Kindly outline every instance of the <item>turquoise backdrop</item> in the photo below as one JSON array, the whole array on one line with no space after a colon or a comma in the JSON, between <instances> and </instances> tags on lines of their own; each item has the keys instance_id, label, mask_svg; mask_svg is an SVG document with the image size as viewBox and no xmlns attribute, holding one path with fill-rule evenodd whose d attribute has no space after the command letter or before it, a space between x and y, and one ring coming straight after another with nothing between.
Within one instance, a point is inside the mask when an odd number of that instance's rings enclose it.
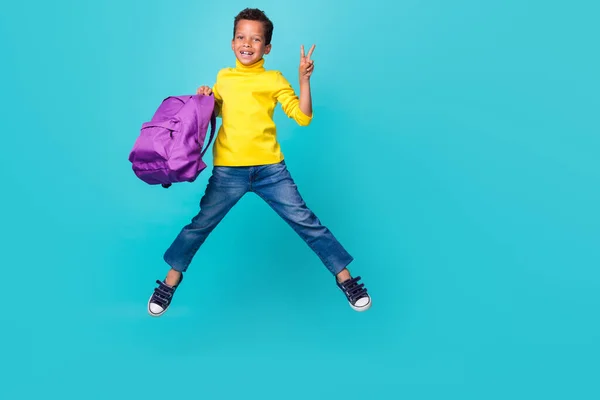
<instances>
[{"instance_id":1,"label":"turquoise backdrop","mask_svg":"<svg viewBox=\"0 0 600 400\"><path fill-rule=\"evenodd\" d=\"M178 1L60 1L13 1L0 11L2 150L0 170L2 189L2 290L0 398L7 399L290 399L477 399L599 399L600 366L600 246L599 6L597 2L435 0ZM233 17L246 6L263 8L275 23L273 48L265 66L282 71L296 89L300 45L316 44L313 88L315 120L309 128L298 127L278 109L276 119L288 165L307 203L356 258L351 271L362 276L373 296L374 308L363 314L353 312L316 256L274 212L255 195L245 197L209 238L196 257L169 313L156 320L146 314L146 303L155 282L167 272L161 256L184 224L195 214L209 175L166 190L145 185L134 176L127 157L141 126L166 96L193 93L200 84L212 85L218 70L235 62L230 47Z\"/></svg>"}]
</instances>

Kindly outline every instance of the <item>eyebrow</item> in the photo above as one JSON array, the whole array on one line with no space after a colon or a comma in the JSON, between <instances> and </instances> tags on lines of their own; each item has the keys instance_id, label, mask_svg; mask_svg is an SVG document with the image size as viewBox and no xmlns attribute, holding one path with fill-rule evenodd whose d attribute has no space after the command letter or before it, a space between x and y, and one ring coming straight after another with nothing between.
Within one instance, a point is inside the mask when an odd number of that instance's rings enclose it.
<instances>
[{"instance_id":1,"label":"eyebrow","mask_svg":"<svg viewBox=\"0 0 600 400\"><path fill-rule=\"evenodd\" d=\"M254 34L249 35L252 36L264 37L264 34L252 33ZM240 32L236 32L236 36L239 35L244 35L244 33Z\"/></svg>"}]
</instances>

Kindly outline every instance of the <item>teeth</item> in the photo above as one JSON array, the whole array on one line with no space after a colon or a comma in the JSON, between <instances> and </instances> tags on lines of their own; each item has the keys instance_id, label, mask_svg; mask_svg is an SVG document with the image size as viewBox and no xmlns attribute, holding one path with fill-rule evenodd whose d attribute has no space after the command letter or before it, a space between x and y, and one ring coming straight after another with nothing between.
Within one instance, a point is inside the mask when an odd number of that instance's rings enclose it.
<instances>
[{"instance_id":1,"label":"teeth","mask_svg":"<svg viewBox=\"0 0 600 400\"><path fill-rule=\"evenodd\" d=\"M247 52L242 51L241 54L246 55L250 55L253 53Z\"/></svg>"}]
</instances>

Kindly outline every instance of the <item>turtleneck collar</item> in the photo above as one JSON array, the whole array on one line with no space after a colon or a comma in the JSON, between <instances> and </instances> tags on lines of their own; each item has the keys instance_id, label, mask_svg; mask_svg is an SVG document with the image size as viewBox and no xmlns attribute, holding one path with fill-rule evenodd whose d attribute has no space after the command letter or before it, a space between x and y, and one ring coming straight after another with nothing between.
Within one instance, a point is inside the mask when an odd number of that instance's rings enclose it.
<instances>
[{"instance_id":1,"label":"turtleneck collar","mask_svg":"<svg viewBox=\"0 0 600 400\"><path fill-rule=\"evenodd\" d=\"M236 70L241 72L256 73L265 71L264 64L265 61L263 57L258 61L253 64L247 66L243 64L236 58Z\"/></svg>"}]
</instances>

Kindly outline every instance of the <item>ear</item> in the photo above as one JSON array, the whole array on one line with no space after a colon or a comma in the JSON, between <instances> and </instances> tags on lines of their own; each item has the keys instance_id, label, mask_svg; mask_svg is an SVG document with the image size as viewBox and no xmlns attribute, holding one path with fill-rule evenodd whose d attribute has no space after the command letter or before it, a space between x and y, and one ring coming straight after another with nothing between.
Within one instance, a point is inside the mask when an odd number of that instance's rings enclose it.
<instances>
[{"instance_id":1,"label":"ear","mask_svg":"<svg viewBox=\"0 0 600 400\"><path fill-rule=\"evenodd\" d=\"M265 49L264 54L269 54L271 50L272 47L270 43L269 45L265 46Z\"/></svg>"},{"instance_id":2,"label":"ear","mask_svg":"<svg viewBox=\"0 0 600 400\"><path fill-rule=\"evenodd\" d=\"M235 52L235 49L234 44L235 40L233 38L231 42L231 47L234 52Z\"/></svg>"}]
</instances>

